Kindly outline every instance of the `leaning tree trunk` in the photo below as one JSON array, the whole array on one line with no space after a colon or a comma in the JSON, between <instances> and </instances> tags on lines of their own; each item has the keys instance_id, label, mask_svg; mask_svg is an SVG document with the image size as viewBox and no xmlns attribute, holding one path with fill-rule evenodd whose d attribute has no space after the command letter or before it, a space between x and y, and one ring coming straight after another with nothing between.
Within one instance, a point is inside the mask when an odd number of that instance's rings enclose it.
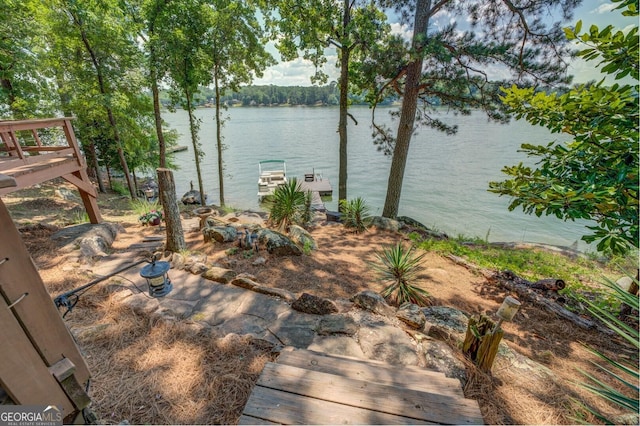
<instances>
[{"instance_id":1,"label":"leaning tree trunk","mask_svg":"<svg viewBox=\"0 0 640 426\"><path fill-rule=\"evenodd\" d=\"M179 208L177 200L175 184L172 171L165 168L158 168L157 171L158 182L160 190L159 193L160 200L165 214L166 230L166 250L173 252L178 252L186 250L186 245L183 231L181 221Z\"/></svg>"},{"instance_id":2,"label":"leaning tree trunk","mask_svg":"<svg viewBox=\"0 0 640 426\"><path fill-rule=\"evenodd\" d=\"M187 107L189 122L192 144L194 151L194 157L200 195L201 207L206 205L202 179L200 161L201 151L198 145L198 129L193 112L192 99L191 93L187 90L185 90L185 95L187 103Z\"/></svg>"},{"instance_id":3,"label":"leaning tree trunk","mask_svg":"<svg viewBox=\"0 0 640 426\"><path fill-rule=\"evenodd\" d=\"M385 201L382 216L388 218L397 218L404 174L411 139L414 129L423 63L423 56L418 56L414 61L408 64L406 74L406 81L403 96L401 113L389 176ZM431 6L431 0L418 0L416 5L414 31L412 46L413 52L420 52L422 46L426 41L426 35L429 22L429 13Z\"/></svg>"}]
</instances>

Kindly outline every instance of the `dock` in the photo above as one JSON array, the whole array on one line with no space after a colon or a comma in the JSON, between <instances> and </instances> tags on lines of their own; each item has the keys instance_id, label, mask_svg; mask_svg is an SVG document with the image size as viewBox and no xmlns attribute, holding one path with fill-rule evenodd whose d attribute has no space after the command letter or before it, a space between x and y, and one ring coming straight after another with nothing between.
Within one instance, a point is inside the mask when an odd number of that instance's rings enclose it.
<instances>
[{"instance_id":1,"label":"dock","mask_svg":"<svg viewBox=\"0 0 640 426\"><path fill-rule=\"evenodd\" d=\"M300 181L300 187L303 192L312 192L312 208L317 211L326 211L326 207L325 207L321 197L326 196L332 196L333 191L329 179L325 178L324 179L321 174L310 173L312 174L305 174L304 180Z\"/></svg>"},{"instance_id":2,"label":"dock","mask_svg":"<svg viewBox=\"0 0 640 426\"><path fill-rule=\"evenodd\" d=\"M326 354L307 350L282 351L275 363L266 364L244 408L239 424L454 424L484 424L478 402L464 397L459 380L445 377L444 374L415 366L392 366L381 362Z\"/></svg>"}]
</instances>

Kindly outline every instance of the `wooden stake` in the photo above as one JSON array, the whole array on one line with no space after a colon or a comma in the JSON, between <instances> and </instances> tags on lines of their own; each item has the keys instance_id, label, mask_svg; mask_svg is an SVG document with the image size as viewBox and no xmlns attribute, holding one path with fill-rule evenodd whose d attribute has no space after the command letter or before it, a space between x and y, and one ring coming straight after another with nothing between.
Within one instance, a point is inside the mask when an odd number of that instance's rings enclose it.
<instances>
[{"instance_id":1,"label":"wooden stake","mask_svg":"<svg viewBox=\"0 0 640 426\"><path fill-rule=\"evenodd\" d=\"M484 315L480 315L478 319L474 317L469 319L468 326L462 350L483 372L490 372L498 350L500 342L504 333L498 326L497 330L494 322Z\"/></svg>"}]
</instances>

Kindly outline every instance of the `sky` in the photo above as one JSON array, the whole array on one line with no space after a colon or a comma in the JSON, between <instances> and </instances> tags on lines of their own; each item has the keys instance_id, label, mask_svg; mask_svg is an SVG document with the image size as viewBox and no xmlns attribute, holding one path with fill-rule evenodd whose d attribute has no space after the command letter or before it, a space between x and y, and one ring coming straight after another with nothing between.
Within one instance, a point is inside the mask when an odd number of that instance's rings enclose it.
<instances>
[{"instance_id":1,"label":"sky","mask_svg":"<svg viewBox=\"0 0 640 426\"><path fill-rule=\"evenodd\" d=\"M583 4L574 11L574 18L565 26L572 26L579 20L583 20L583 31L593 24L597 25L601 29L607 25L613 25L617 28L625 28L637 24L637 18L623 17L619 11L611 11L614 5L608 0L583 0ZM311 86L310 76L316 71L311 63L301 58L297 58L293 61L285 62L280 61L277 65L267 68L262 77L254 79L253 85L302 86ZM572 62L568 72L574 76L574 83L582 83L592 80L599 80L603 77L594 66L594 61L588 63L581 59L577 59ZM338 80L339 70L335 66L337 58L334 51L327 49L328 61L324 68L324 72L329 75L329 81ZM410 36L410 32L404 27L397 23L392 23L392 31ZM267 48L276 60L280 57L274 46L270 44Z\"/></svg>"}]
</instances>

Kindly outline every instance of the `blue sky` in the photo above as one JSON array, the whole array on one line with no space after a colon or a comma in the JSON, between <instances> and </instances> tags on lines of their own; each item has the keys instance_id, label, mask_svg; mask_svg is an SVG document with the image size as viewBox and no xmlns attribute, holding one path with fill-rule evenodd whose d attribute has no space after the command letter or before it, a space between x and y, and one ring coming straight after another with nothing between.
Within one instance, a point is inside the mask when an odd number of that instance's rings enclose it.
<instances>
[{"instance_id":1,"label":"blue sky","mask_svg":"<svg viewBox=\"0 0 640 426\"><path fill-rule=\"evenodd\" d=\"M575 10L573 20L567 23L567 26L573 25L579 20L583 20L583 31L593 24L602 28L609 24L617 28L625 28L637 24L637 18L631 18L623 17L619 11L612 12L612 3L608 0L584 0L582 5ZM293 61L280 63L267 69L262 78L256 78L252 84L259 85L272 84L282 86L311 86L310 77L313 73L314 69L311 63L299 58ZM594 67L594 62L588 63L579 59L572 63L569 71L574 77L574 82L580 83L592 80L598 80L603 78ZM330 77L329 81L338 79L339 71L335 66L336 55L328 50L329 60L324 70ZM397 24L393 24L393 31L406 33L406 29ZM273 46L268 46L275 59L280 57Z\"/></svg>"}]
</instances>

